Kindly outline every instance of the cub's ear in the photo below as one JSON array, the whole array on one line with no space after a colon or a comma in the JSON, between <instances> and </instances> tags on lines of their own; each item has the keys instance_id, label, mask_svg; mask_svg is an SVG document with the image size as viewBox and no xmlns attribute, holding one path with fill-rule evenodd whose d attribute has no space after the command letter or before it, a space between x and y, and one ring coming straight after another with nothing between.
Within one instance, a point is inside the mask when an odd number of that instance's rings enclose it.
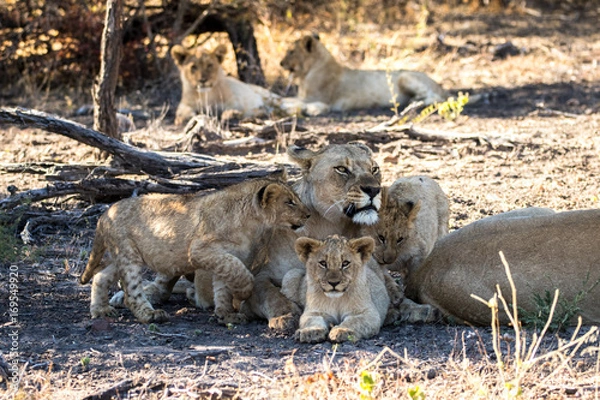
<instances>
[{"instance_id":1,"label":"cub's ear","mask_svg":"<svg viewBox=\"0 0 600 400\"><path fill-rule=\"evenodd\" d=\"M225 45L221 44L217 46L213 52L213 54L217 59L220 64L222 63L227 53L227 49Z\"/></svg>"},{"instance_id":2,"label":"cub's ear","mask_svg":"<svg viewBox=\"0 0 600 400\"><path fill-rule=\"evenodd\" d=\"M304 171L308 171L312 164L313 159L318 154L310 150L294 145L293 145L288 148L287 153L289 157L301 167Z\"/></svg>"},{"instance_id":3,"label":"cub's ear","mask_svg":"<svg viewBox=\"0 0 600 400\"><path fill-rule=\"evenodd\" d=\"M308 35L303 38L303 45L307 52L310 53L313 51L314 47L314 41L318 40L316 39L311 35Z\"/></svg>"},{"instance_id":4,"label":"cub's ear","mask_svg":"<svg viewBox=\"0 0 600 400\"><path fill-rule=\"evenodd\" d=\"M314 39L320 41L320 37L318 32L312 32L311 35Z\"/></svg>"},{"instance_id":5,"label":"cub's ear","mask_svg":"<svg viewBox=\"0 0 600 400\"><path fill-rule=\"evenodd\" d=\"M313 253L320 245L321 247L321 242L317 240L311 238L305 237L301 237L296 240L295 245L295 250L300 260L304 263L306 263L311 253Z\"/></svg>"},{"instance_id":6,"label":"cub's ear","mask_svg":"<svg viewBox=\"0 0 600 400\"><path fill-rule=\"evenodd\" d=\"M174 45L171 49L170 53L176 65L181 66L184 62L189 53L183 46L179 45Z\"/></svg>"},{"instance_id":7,"label":"cub's ear","mask_svg":"<svg viewBox=\"0 0 600 400\"><path fill-rule=\"evenodd\" d=\"M261 208L265 209L271 204L281 195L282 191L281 184L271 183L264 186L258 191L257 195L257 199L259 204Z\"/></svg>"},{"instance_id":8,"label":"cub's ear","mask_svg":"<svg viewBox=\"0 0 600 400\"><path fill-rule=\"evenodd\" d=\"M374 241L371 237L365 236L367 237L363 237L355 239L350 239L349 244L350 248L352 249L361 256L361 262L364 264L370 259L375 245Z\"/></svg>"},{"instance_id":9,"label":"cub's ear","mask_svg":"<svg viewBox=\"0 0 600 400\"><path fill-rule=\"evenodd\" d=\"M399 207L402 212L407 218L408 224L413 224L421 208L422 203L420 199L416 202L409 200L399 200Z\"/></svg>"}]
</instances>

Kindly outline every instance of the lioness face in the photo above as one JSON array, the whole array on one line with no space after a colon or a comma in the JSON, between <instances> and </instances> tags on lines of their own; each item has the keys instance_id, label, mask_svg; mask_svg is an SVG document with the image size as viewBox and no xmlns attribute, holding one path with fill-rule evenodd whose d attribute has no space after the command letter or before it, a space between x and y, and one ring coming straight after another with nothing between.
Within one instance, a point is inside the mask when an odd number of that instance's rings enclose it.
<instances>
[{"instance_id":1,"label":"lioness face","mask_svg":"<svg viewBox=\"0 0 600 400\"><path fill-rule=\"evenodd\" d=\"M282 183L272 183L265 187L262 194L259 193L261 204L267 213L270 214L275 225L286 226L294 230L303 227L310 215L309 210L302 202L296 193L286 185Z\"/></svg>"},{"instance_id":2,"label":"lioness face","mask_svg":"<svg viewBox=\"0 0 600 400\"><path fill-rule=\"evenodd\" d=\"M375 245L373 256L379 264L384 265L392 264L396 261L406 242L406 240L414 230L414 221L420 209L420 201L415 204L411 201L396 199L386 199L379 213L379 220L376 224L369 226L363 226L361 229L361 235L367 235L374 239Z\"/></svg>"},{"instance_id":3,"label":"lioness face","mask_svg":"<svg viewBox=\"0 0 600 400\"><path fill-rule=\"evenodd\" d=\"M296 41L295 41L287 51L285 56L280 63L283 68L296 76L303 77L309 72L314 62L317 58L317 47L319 39L314 36L306 36Z\"/></svg>"},{"instance_id":4,"label":"lioness face","mask_svg":"<svg viewBox=\"0 0 600 400\"><path fill-rule=\"evenodd\" d=\"M210 90L223 72L221 66L226 50L224 46L219 46L215 51L211 52L204 51L200 49L192 50L187 50L178 44L172 48L171 53L176 64L185 79L200 92L202 92Z\"/></svg>"},{"instance_id":5,"label":"lioness face","mask_svg":"<svg viewBox=\"0 0 600 400\"><path fill-rule=\"evenodd\" d=\"M291 146L288 152L291 158L302 167L306 182L306 189L310 194L310 199L305 201L311 205L325 218L334 223L338 223L340 219L351 218L354 223L369 225L376 223L378 219L378 213L381 203L381 175L379 167L373 159L371 150L363 144L355 143L350 143L343 145L331 145L317 152L312 151L295 146Z\"/></svg>"},{"instance_id":6,"label":"lioness face","mask_svg":"<svg viewBox=\"0 0 600 400\"><path fill-rule=\"evenodd\" d=\"M300 259L305 262L309 281L316 283L326 296L332 298L339 298L350 288L364 268L364 265L371 256L374 244L373 240L369 237L349 240L334 234L322 241L304 237L297 239L295 246L296 251Z\"/></svg>"}]
</instances>

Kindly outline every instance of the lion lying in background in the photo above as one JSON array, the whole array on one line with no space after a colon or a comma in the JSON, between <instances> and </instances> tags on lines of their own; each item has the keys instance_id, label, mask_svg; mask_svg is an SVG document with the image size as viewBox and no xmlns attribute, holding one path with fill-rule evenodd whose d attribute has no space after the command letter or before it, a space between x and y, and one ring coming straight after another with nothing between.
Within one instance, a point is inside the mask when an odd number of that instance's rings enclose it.
<instances>
[{"instance_id":1,"label":"lion lying in background","mask_svg":"<svg viewBox=\"0 0 600 400\"><path fill-rule=\"evenodd\" d=\"M491 311L487 306L472 298L471 293L487 300L493 297L498 284L504 297L510 302L511 290L499 253L503 252L509 265L517 292L517 306L533 314L539 311L534 299L535 294L543 298L547 290L552 296L556 288L560 290L559 301L565 301L578 307L584 324L600 324L600 237L598 230L600 226L600 210L596 209L555 213L547 209L524 209L483 219L466 226L441 238L421 267L408 276L406 294L409 298L435 306L446 315L473 324L487 325L491 324ZM500 311L500 322L505 324L509 322L505 312Z\"/></svg>"},{"instance_id":2,"label":"lion lying in background","mask_svg":"<svg viewBox=\"0 0 600 400\"><path fill-rule=\"evenodd\" d=\"M169 316L162 310L155 310L147 299L142 281L143 266L159 273L167 287L163 290L169 293L180 276L193 274L196 269L213 275L215 313L222 323L240 323L246 320L245 316L235 311L232 304L250 297L254 284L254 278L250 266L277 226L291 231L302 226L310 214L298 197L285 183L285 175L279 179L260 179L250 180L207 195L149 195L124 199L112 205L99 219L89 261L80 278L80 283L85 284L94 277L91 296L90 312L93 318L116 314L109 304L108 291L114 282L120 278L125 294L125 303L140 322L165 321ZM197 290L202 290L201 282L196 282Z\"/></svg>"},{"instance_id":3,"label":"lion lying in background","mask_svg":"<svg viewBox=\"0 0 600 400\"><path fill-rule=\"evenodd\" d=\"M195 115L203 113L218 115L227 112L231 115L243 118L265 116L274 110L291 115L299 113L305 113L309 115L318 114L326 110L327 106L316 102L309 105L296 98L283 98L260 86L245 83L231 76L227 76L221 65L227 51L225 45L219 45L214 51L210 52L200 48L192 49L186 49L180 45L174 45L171 50L171 55L179 71L182 84L182 92L181 99L176 112L175 124L179 125L184 123Z\"/></svg>"},{"instance_id":4,"label":"lion lying in background","mask_svg":"<svg viewBox=\"0 0 600 400\"><path fill-rule=\"evenodd\" d=\"M299 258L306 266L306 272L295 268L285 275L282 285L282 293L292 301L304 306L304 311L300 318L299 328L295 333L295 338L301 342L311 343L325 341L328 337L332 342L355 341L370 337L378 333L385 320L390 301L383 279L365 265L370 261L374 243L370 236L356 239L347 239L334 234L323 241L302 237L296 241L295 248Z\"/></svg>"},{"instance_id":5,"label":"lion lying in background","mask_svg":"<svg viewBox=\"0 0 600 400\"><path fill-rule=\"evenodd\" d=\"M420 72L401 70L396 71L351 69L338 63L316 36L306 35L292 44L281 62L281 66L292 73L298 81L298 97L305 102L321 102L326 104L334 111L346 111L356 109L365 109L379 107L388 107L396 102L403 108L413 101L421 101L426 105L445 101L447 96L444 90L434 81L425 74Z\"/></svg>"}]
</instances>

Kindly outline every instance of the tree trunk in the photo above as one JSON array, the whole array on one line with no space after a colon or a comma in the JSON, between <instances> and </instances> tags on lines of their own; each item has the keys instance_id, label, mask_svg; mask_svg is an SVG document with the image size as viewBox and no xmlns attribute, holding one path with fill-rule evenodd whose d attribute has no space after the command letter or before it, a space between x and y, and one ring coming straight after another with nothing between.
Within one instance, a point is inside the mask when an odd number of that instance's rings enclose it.
<instances>
[{"instance_id":1,"label":"tree trunk","mask_svg":"<svg viewBox=\"0 0 600 400\"><path fill-rule=\"evenodd\" d=\"M94 111L94 129L110 137L120 140L121 136L118 130L118 123L116 115L115 98L115 92L117 84L120 58L122 35L122 11L123 7L122 0L108 0L107 5L106 16L101 45L101 62L100 71L93 89ZM100 158L104 159L108 158L109 154L105 152L100 152Z\"/></svg>"}]
</instances>

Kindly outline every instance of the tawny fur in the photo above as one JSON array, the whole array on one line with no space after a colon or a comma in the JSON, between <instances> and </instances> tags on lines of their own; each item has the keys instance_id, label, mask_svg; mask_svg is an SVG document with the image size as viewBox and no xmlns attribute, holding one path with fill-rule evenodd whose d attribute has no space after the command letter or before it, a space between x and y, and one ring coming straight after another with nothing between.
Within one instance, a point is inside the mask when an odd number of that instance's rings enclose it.
<instances>
[{"instance_id":1,"label":"tawny fur","mask_svg":"<svg viewBox=\"0 0 600 400\"><path fill-rule=\"evenodd\" d=\"M298 97L306 102L321 102L327 104L333 111L346 111L356 109L365 109L379 107L391 107L394 102L398 103L402 108L414 101L421 101L426 105L445 101L447 96L444 90L434 81L424 73L413 71L399 70L395 71L351 69L338 63L316 36L306 35L292 44L281 62L281 66L292 73L298 82Z\"/></svg>"},{"instance_id":2,"label":"tawny fur","mask_svg":"<svg viewBox=\"0 0 600 400\"><path fill-rule=\"evenodd\" d=\"M571 304L578 295L584 294L578 305L584 323L600 324L600 236L597 231L600 224L600 209L584 210L555 213L547 209L526 209L482 219L449 234L439 240L424 264L408 277L406 294L413 299L436 306L446 315L474 324L489 325L491 321L491 311L487 306L472 298L471 293L487 300L493 298L497 284L510 303L511 293L504 267L499 256L500 250L505 255L516 287L518 307L531 312L537 312L534 295L544 296L547 291L553 295L556 288L560 290L560 299ZM501 324L509 322L502 309L500 315Z\"/></svg>"},{"instance_id":3,"label":"tawny fur","mask_svg":"<svg viewBox=\"0 0 600 400\"><path fill-rule=\"evenodd\" d=\"M323 241L302 237L296 241L295 248L299 258L306 266L306 274L298 274L298 270L292 270L284 277L282 291L289 299L304 306L304 311L299 322L299 327L294 337L301 342L320 342L328 339L334 342L355 341L376 335L383 324L390 304L390 300L383 279L366 265L371 259L371 254L374 244L370 237L349 240L334 234Z\"/></svg>"},{"instance_id":4,"label":"tawny fur","mask_svg":"<svg viewBox=\"0 0 600 400\"><path fill-rule=\"evenodd\" d=\"M276 227L290 231L304 224L309 213L296 194L282 180L258 179L245 182L208 195L149 195L121 200L109 208L99 220L89 261L80 279L83 285L94 277L90 309L92 318L115 314L108 301L108 289L119 277L125 292L125 303L141 322L162 321L168 318L164 311L154 309L146 297L142 283L142 274L144 265L162 275L168 294L179 276L193 274L195 270L208 271L213 275L215 312L222 322L243 322L246 318L233 309L233 299L240 301L249 297L252 291L254 278L250 270L253 261ZM106 251L106 259L101 262Z\"/></svg>"},{"instance_id":5,"label":"tawny fur","mask_svg":"<svg viewBox=\"0 0 600 400\"><path fill-rule=\"evenodd\" d=\"M304 113L311 115L321 113L326 110L326 105L318 103L306 104L298 98L283 98L263 87L243 82L226 74L221 65L227 50L224 45L219 45L212 53L199 47L195 49L187 49L180 45L175 45L171 50L171 55L179 71L182 84L182 94L176 113L175 124L182 124L197 114L222 115L225 111L229 115L243 118L265 116L274 111L290 115Z\"/></svg>"}]
</instances>

